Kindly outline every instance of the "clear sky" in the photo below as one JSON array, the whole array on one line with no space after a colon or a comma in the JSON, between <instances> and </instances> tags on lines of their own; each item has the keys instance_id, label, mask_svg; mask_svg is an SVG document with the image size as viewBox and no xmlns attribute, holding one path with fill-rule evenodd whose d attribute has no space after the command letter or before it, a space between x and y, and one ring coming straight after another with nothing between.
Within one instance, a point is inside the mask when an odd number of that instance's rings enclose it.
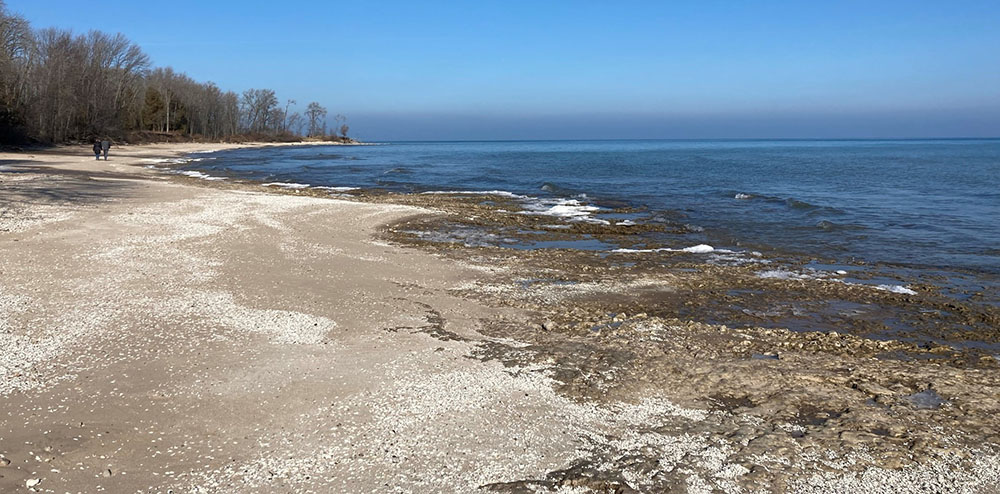
<instances>
[{"instance_id":1,"label":"clear sky","mask_svg":"<svg viewBox=\"0 0 1000 494\"><path fill-rule=\"evenodd\" d=\"M760 137L1000 137L1000 1L728 1L397 1L374 2L213 0L150 2L130 0L7 0L8 8L27 17L34 26L121 32L141 46L158 66L170 66L200 81L212 80L225 89L273 88L283 100L318 101L334 113L347 114L354 135L366 139L719 138Z\"/></svg>"}]
</instances>

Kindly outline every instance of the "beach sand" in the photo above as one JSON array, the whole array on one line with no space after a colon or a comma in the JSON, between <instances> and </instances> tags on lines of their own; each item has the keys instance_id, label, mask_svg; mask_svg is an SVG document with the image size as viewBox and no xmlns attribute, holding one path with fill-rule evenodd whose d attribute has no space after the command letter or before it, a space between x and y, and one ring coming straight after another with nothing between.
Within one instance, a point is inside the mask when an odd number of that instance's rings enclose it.
<instances>
[{"instance_id":1,"label":"beach sand","mask_svg":"<svg viewBox=\"0 0 1000 494\"><path fill-rule=\"evenodd\" d=\"M109 161L94 161L86 146L0 155L0 492L473 492L478 491L643 492L994 492L1000 480L996 424L998 379L995 366L969 368L881 361L871 356L893 345L846 336L824 340L772 330L737 332L721 327L611 313L608 330L596 335L552 332L544 307L570 307L565 289L540 287L522 304L505 275L518 267L462 259L384 241L386 225L438 213L416 206L341 200L172 177L144 167L155 160L234 145L173 144L113 147ZM732 348L770 348L782 347L781 360L742 357ZM598 283L597 290L612 294L649 286ZM842 403L875 402L869 409ZM833 346L857 351L847 357ZM804 402L832 404L806 409Z\"/></svg>"}]
</instances>

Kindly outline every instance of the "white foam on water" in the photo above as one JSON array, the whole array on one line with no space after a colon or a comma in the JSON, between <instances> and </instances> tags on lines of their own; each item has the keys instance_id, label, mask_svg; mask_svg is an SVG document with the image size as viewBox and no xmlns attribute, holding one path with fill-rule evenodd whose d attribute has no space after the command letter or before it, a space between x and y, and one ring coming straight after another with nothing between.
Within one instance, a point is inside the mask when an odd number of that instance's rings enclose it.
<instances>
[{"instance_id":1,"label":"white foam on water","mask_svg":"<svg viewBox=\"0 0 1000 494\"><path fill-rule=\"evenodd\" d=\"M213 158L146 158L146 159L139 160L146 163L163 164L183 164L193 162L198 162L203 161L207 159L215 159Z\"/></svg>"},{"instance_id":2,"label":"white foam on water","mask_svg":"<svg viewBox=\"0 0 1000 494\"><path fill-rule=\"evenodd\" d=\"M900 294L911 295L917 295L917 292L905 286L884 284L875 285L847 282L843 280L834 278L829 278L831 272L812 270L801 272L777 269L779 270L771 270L761 271L757 273L757 278L788 280L816 280L828 282L839 283L852 286L867 287L883 291ZM837 275L845 275L848 273L843 270L832 272Z\"/></svg>"},{"instance_id":3,"label":"white foam on water","mask_svg":"<svg viewBox=\"0 0 1000 494\"><path fill-rule=\"evenodd\" d=\"M735 253L735 251L724 249L718 249L706 244L700 244L680 249L667 248L647 249L615 249L610 252L615 253L644 253L667 252L692 253L698 254L711 253Z\"/></svg>"},{"instance_id":4,"label":"white foam on water","mask_svg":"<svg viewBox=\"0 0 1000 494\"><path fill-rule=\"evenodd\" d=\"M755 196L748 194L742 193L738 193L736 194L735 194L734 198L740 200L746 200L751 199Z\"/></svg>"},{"instance_id":5,"label":"white foam on water","mask_svg":"<svg viewBox=\"0 0 1000 494\"><path fill-rule=\"evenodd\" d=\"M424 195L490 195L520 199L527 199L530 197L516 194L507 191L499 190L488 190L486 191L431 191L423 192Z\"/></svg>"},{"instance_id":6,"label":"white foam on water","mask_svg":"<svg viewBox=\"0 0 1000 494\"><path fill-rule=\"evenodd\" d=\"M171 174L179 175L211 181L217 181L226 180L225 177L212 176L199 171L189 170L177 170L165 167L155 166L158 164L163 164L178 165L193 162L202 161L207 158L147 158L140 161L151 163L144 166L145 168L160 171Z\"/></svg>"},{"instance_id":7,"label":"white foam on water","mask_svg":"<svg viewBox=\"0 0 1000 494\"><path fill-rule=\"evenodd\" d=\"M323 190L327 190L337 192L346 192L350 191L359 190L359 187L335 186L316 186L315 189Z\"/></svg>"},{"instance_id":8,"label":"white foam on water","mask_svg":"<svg viewBox=\"0 0 1000 494\"><path fill-rule=\"evenodd\" d=\"M208 175L202 172L196 171L181 170L179 171L173 171L169 172L193 178L197 178L211 181L215 181L226 180L226 177L220 177Z\"/></svg>"},{"instance_id":9,"label":"white foam on water","mask_svg":"<svg viewBox=\"0 0 1000 494\"><path fill-rule=\"evenodd\" d=\"M539 212L542 214L561 217L568 217L572 218L589 216L590 213L599 209L599 208L592 206L584 206L577 204L573 200L573 203L559 204L552 206L546 210Z\"/></svg>"},{"instance_id":10,"label":"white foam on water","mask_svg":"<svg viewBox=\"0 0 1000 494\"><path fill-rule=\"evenodd\" d=\"M617 222L616 225L619 226L633 226L637 224L634 221L630 220L622 220L624 221Z\"/></svg>"},{"instance_id":11,"label":"white foam on water","mask_svg":"<svg viewBox=\"0 0 1000 494\"><path fill-rule=\"evenodd\" d=\"M143 162L158 164L166 163L177 164L183 163L186 161L181 159L175 158L148 158L140 160Z\"/></svg>"},{"instance_id":12,"label":"white foam on water","mask_svg":"<svg viewBox=\"0 0 1000 494\"><path fill-rule=\"evenodd\" d=\"M609 221L592 217L593 213L601 210L602 208L584 203L577 199L548 199L516 194L508 191L500 190L446 190L442 191L430 191L422 192L423 195L490 195L520 200L524 209L514 214L549 216L557 217L570 221L606 225L611 225ZM573 197L581 199L587 199L586 194L579 194ZM626 219L624 225L634 224Z\"/></svg>"},{"instance_id":13,"label":"white foam on water","mask_svg":"<svg viewBox=\"0 0 1000 494\"><path fill-rule=\"evenodd\" d=\"M599 207L582 203L575 199L533 199L524 204L525 210L517 213L518 214L548 216L558 217L571 221L575 221L606 225L610 225L609 221L591 217L594 212L601 210Z\"/></svg>"},{"instance_id":14,"label":"white foam on water","mask_svg":"<svg viewBox=\"0 0 1000 494\"><path fill-rule=\"evenodd\" d=\"M909 288L903 286L897 285L889 285L883 284L873 287L876 289L890 292L900 294L913 295L917 295L917 292Z\"/></svg>"},{"instance_id":15,"label":"white foam on water","mask_svg":"<svg viewBox=\"0 0 1000 494\"><path fill-rule=\"evenodd\" d=\"M309 184L294 183L282 182L272 182L263 184L263 186L268 187L278 187L290 189L304 189L309 187Z\"/></svg>"},{"instance_id":16,"label":"white foam on water","mask_svg":"<svg viewBox=\"0 0 1000 494\"><path fill-rule=\"evenodd\" d=\"M823 275L818 272L797 272L793 271L776 269L777 270L768 270L757 272L757 278L769 279L792 280L804 280L823 279Z\"/></svg>"},{"instance_id":17,"label":"white foam on water","mask_svg":"<svg viewBox=\"0 0 1000 494\"><path fill-rule=\"evenodd\" d=\"M696 253L709 253L717 250L711 246L706 244L699 244L697 245L681 249L683 252Z\"/></svg>"}]
</instances>

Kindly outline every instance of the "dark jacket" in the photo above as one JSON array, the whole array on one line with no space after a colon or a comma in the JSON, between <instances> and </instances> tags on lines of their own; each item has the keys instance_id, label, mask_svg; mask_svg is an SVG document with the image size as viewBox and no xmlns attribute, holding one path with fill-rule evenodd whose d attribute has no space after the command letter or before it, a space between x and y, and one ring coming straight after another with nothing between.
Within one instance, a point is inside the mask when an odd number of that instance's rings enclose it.
<instances>
[{"instance_id":1,"label":"dark jacket","mask_svg":"<svg viewBox=\"0 0 1000 494\"><path fill-rule=\"evenodd\" d=\"M93 146L93 150L95 154L96 154L100 153L102 149L101 144L100 142L95 142Z\"/></svg>"}]
</instances>

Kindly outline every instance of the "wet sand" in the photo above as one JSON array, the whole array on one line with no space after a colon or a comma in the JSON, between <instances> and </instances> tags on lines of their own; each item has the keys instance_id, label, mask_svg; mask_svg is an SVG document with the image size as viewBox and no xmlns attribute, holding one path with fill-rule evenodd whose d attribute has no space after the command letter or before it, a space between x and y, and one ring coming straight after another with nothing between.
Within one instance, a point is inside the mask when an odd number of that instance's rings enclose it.
<instances>
[{"instance_id":1,"label":"wet sand","mask_svg":"<svg viewBox=\"0 0 1000 494\"><path fill-rule=\"evenodd\" d=\"M793 280L758 280L734 267L681 266L672 272L634 262L618 264L568 251L514 254L502 249L441 248L399 233L408 222L438 221L474 206L446 198L380 197L340 200L302 191L270 191L258 185L193 180L144 168L150 161L225 145L177 144L113 148L110 161L94 161L85 147L0 155L0 485L0 491L79 492L819 492L995 492L1000 479L1000 375L992 355L853 335L694 323L678 307L712 305L736 285L779 284L790 293L820 290ZM911 296L849 288L842 298L897 302L906 312ZM987 310L980 328L996 327ZM931 304L933 294L918 293L915 298Z\"/></svg>"}]
</instances>

